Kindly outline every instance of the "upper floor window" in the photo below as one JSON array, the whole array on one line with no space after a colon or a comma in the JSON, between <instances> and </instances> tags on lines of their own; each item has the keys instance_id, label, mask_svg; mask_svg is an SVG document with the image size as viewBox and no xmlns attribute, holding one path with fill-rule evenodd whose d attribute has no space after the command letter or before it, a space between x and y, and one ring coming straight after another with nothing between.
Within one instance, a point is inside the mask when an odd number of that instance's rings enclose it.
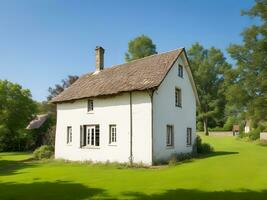
<instances>
[{"instance_id":1,"label":"upper floor window","mask_svg":"<svg viewBox=\"0 0 267 200\"><path fill-rule=\"evenodd\" d=\"M88 107L88 112L93 111L94 107L93 102L93 100L89 99L88 102L87 109Z\"/></svg>"},{"instance_id":2,"label":"upper floor window","mask_svg":"<svg viewBox=\"0 0 267 200\"><path fill-rule=\"evenodd\" d=\"M192 145L192 128L187 128L187 134L186 141L187 145Z\"/></svg>"},{"instance_id":3,"label":"upper floor window","mask_svg":"<svg viewBox=\"0 0 267 200\"><path fill-rule=\"evenodd\" d=\"M181 95L181 89L177 88L175 88L175 106L178 107L182 107L182 95L181 97L182 93Z\"/></svg>"},{"instance_id":4,"label":"upper floor window","mask_svg":"<svg viewBox=\"0 0 267 200\"><path fill-rule=\"evenodd\" d=\"M73 143L72 142L72 128L73 127L69 126L67 128L67 144Z\"/></svg>"},{"instance_id":5,"label":"upper floor window","mask_svg":"<svg viewBox=\"0 0 267 200\"><path fill-rule=\"evenodd\" d=\"M172 125L167 125L166 140L166 146L170 147L174 145L174 140L173 142L174 138L174 134L173 127Z\"/></svg>"},{"instance_id":6,"label":"upper floor window","mask_svg":"<svg viewBox=\"0 0 267 200\"><path fill-rule=\"evenodd\" d=\"M117 136L116 132L117 133L116 125L110 125L109 130L109 144L116 144L117 139L116 135Z\"/></svg>"},{"instance_id":7,"label":"upper floor window","mask_svg":"<svg viewBox=\"0 0 267 200\"><path fill-rule=\"evenodd\" d=\"M179 64L178 69L178 75L179 77L183 77L183 66Z\"/></svg>"}]
</instances>

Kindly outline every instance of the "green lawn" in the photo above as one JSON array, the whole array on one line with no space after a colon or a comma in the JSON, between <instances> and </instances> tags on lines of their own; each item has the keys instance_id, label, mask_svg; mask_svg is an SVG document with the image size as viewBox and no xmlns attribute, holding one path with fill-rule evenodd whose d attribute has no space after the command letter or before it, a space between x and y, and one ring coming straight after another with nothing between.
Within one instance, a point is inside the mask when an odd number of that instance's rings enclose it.
<instances>
[{"instance_id":1,"label":"green lawn","mask_svg":"<svg viewBox=\"0 0 267 200\"><path fill-rule=\"evenodd\" d=\"M73 163L53 162L43 162L23 161L32 155L24 153L0 153L0 199L34 199L38 200L45 199L81 199L100 198L115 199L119 198L124 199L176 199L187 200L191 199L202 200L235 200L249 199L250 200L267 199L267 147L237 140L231 137L203 137L204 141L211 143L215 148L216 152L211 156L180 164L174 167L166 167L155 169L120 169L113 166L104 166Z\"/></svg>"}]
</instances>

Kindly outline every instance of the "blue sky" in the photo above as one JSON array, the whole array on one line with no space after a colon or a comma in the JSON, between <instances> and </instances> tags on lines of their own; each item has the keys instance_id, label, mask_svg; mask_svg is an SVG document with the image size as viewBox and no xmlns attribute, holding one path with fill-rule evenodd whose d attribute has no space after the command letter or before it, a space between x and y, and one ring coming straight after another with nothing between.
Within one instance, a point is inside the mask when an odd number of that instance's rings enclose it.
<instances>
[{"instance_id":1,"label":"blue sky","mask_svg":"<svg viewBox=\"0 0 267 200\"><path fill-rule=\"evenodd\" d=\"M60 0L16 0L0 0L0 79L6 79L20 84L25 88L30 89L34 99L40 101L45 100L48 94L47 89L69 75L80 75L94 70L95 63L94 52L95 46L100 45L105 48L105 66L124 63L124 54L127 50L128 41L139 35L144 34L152 38L157 47L158 52L168 51L180 47L188 48L195 42L199 42L207 48L213 46L225 50L230 43L240 43L242 39L240 33L246 27L252 24L254 20L240 14L241 9L249 9L253 4L254 0L160 0L134 0L130 1L122 0L105 1L73 0L66 1Z\"/></svg>"}]
</instances>

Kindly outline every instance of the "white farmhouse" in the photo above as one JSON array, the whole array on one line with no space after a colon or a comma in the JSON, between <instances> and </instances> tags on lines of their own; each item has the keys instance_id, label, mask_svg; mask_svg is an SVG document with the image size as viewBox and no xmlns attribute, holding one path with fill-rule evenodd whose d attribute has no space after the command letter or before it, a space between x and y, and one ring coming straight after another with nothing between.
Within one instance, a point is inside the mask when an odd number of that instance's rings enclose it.
<instances>
[{"instance_id":1,"label":"white farmhouse","mask_svg":"<svg viewBox=\"0 0 267 200\"><path fill-rule=\"evenodd\" d=\"M196 106L199 102L196 89L190 69L186 53L184 48L178 49L168 52L150 56L123 64L104 69L104 49L101 47L96 47L96 71L82 76L73 84L52 100L52 102L57 104L57 121L55 151L55 157L69 160L84 161L88 160L95 161L128 162L141 162L145 164L151 165L156 162L169 159L172 154L191 152L194 139L196 135Z\"/></svg>"}]
</instances>

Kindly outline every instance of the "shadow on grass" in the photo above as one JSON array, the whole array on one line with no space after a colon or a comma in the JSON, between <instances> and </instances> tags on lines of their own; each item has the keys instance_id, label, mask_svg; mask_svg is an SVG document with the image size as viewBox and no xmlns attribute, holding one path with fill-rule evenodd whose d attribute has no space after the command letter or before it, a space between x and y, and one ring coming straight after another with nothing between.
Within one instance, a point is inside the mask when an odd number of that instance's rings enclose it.
<instances>
[{"instance_id":1,"label":"shadow on grass","mask_svg":"<svg viewBox=\"0 0 267 200\"><path fill-rule=\"evenodd\" d=\"M94 188L90 188L81 184L63 181L56 182L38 182L26 184L20 183L14 183L10 182L6 183L0 183L0 200L8 199L17 200L15 199L40 200L48 200L57 199L55 200L64 199L71 200L86 199L90 199L99 195L101 198L110 199L105 193L104 189Z\"/></svg>"},{"instance_id":2,"label":"shadow on grass","mask_svg":"<svg viewBox=\"0 0 267 200\"><path fill-rule=\"evenodd\" d=\"M125 199L145 200L199 200L266 200L267 198L267 190L259 191L260 192L249 190L243 190L239 192L229 191L209 191L191 190L181 189L178 189L174 190L169 190L163 193L157 194L153 194L149 195L142 193L134 193L136 192L128 193L123 193L124 196L125 194Z\"/></svg>"},{"instance_id":3,"label":"shadow on grass","mask_svg":"<svg viewBox=\"0 0 267 200\"><path fill-rule=\"evenodd\" d=\"M239 152L235 152L225 151L215 151L209 154L206 154L205 156L205 154L200 156L199 158L205 158L212 157L221 156L234 155L239 154Z\"/></svg>"},{"instance_id":4,"label":"shadow on grass","mask_svg":"<svg viewBox=\"0 0 267 200\"><path fill-rule=\"evenodd\" d=\"M22 169L30 167L35 167L36 165L36 164L32 162L31 163L32 159L29 159L25 160L21 160L17 161L9 160L0 160L0 176L14 175L20 173L18 172L21 168Z\"/></svg>"}]
</instances>

